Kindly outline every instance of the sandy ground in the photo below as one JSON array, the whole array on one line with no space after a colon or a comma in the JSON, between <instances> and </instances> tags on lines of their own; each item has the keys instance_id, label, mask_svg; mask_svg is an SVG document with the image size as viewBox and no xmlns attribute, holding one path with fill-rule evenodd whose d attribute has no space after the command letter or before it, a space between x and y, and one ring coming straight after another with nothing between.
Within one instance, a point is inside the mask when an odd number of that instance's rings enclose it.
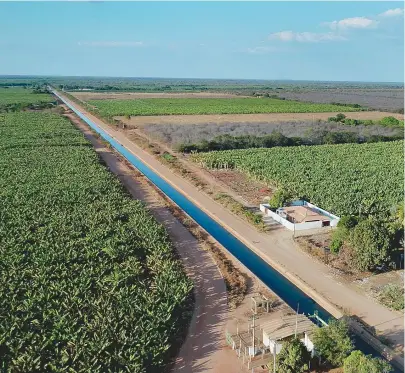
<instances>
[{"instance_id":1,"label":"sandy ground","mask_svg":"<svg viewBox=\"0 0 405 373\"><path fill-rule=\"evenodd\" d=\"M226 123L261 123L272 122L295 121L306 121L327 120L329 117L336 116L336 112L332 113L281 113L259 114L234 114L212 115L184 115L150 116L134 116L129 119L122 116L115 117L132 126L141 126L147 124L173 124L198 124L215 123L219 124ZM350 112L344 113L349 119L379 120L388 116L393 116L398 119L404 119L403 114L394 114L376 111L365 111L361 112Z\"/></svg>"},{"instance_id":2,"label":"sandy ground","mask_svg":"<svg viewBox=\"0 0 405 373\"><path fill-rule=\"evenodd\" d=\"M202 92L172 93L152 93L130 92L111 93L97 92L68 92L72 95L84 101L91 100L123 99L135 99L158 98L223 98L246 97L225 93Z\"/></svg>"},{"instance_id":3,"label":"sandy ground","mask_svg":"<svg viewBox=\"0 0 405 373\"><path fill-rule=\"evenodd\" d=\"M336 317L341 317L343 309L350 314L356 315L369 325L375 327L383 335L394 343L403 345L404 331L404 322L402 313L389 310L382 306L377 304L372 300L339 282L331 275L329 270L325 265L316 262L297 248L289 231L285 230L277 230L269 234L260 233L246 222L232 214L206 195L198 190L188 181L175 174L167 167L163 165L155 158L127 139L123 133L115 130L94 116L79 108L82 112L115 138L173 186L185 195L204 211L227 228L234 235L309 295ZM78 107L77 103L72 105Z\"/></svg>"},{"instance_id":4,"label":"sandy ground","mask_svg":"<svg viewBox=\"0 0 405 373\"><path fill-rule=\"evenodd\" d=\"M201 372L220 373L232 373L241 371L241 365L234 352L225 345L225 326L228 319L227 294L224 281L216 265L207 251L203 249L197 240L167 209L163 200L150 184L145 177L124 162L100 141L95 136L92 131L75 116L71 113L70 118L84 132L86 137L90 140L96 151L106 163L110 171L116 174L134 198L142 200L158 221L162 223L168 231L185 266L187 273L193 281L195 286L195 309L186 340L181 349L173 368L172 372L191 373Z\"/></svg>"}]
</instances>

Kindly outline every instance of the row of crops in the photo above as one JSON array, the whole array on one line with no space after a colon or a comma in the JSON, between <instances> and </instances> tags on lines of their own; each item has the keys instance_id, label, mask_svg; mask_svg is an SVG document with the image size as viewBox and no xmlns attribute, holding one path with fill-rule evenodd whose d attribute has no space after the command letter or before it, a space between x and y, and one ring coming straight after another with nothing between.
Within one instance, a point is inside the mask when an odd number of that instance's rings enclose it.
<instances>
[{"instance_id":1,"label":"row of crops","mask_svg":"<svg viewBox=\"0 0 405 373\"><path fill-rule=\"evenodd\" d=\"M251 177L264 181L277 187L284 187L297 196L302 197L338 215L351 214L358 214L360 208L369 208L373 205L378 205L382 210L387 212L403 200L404 188L403 150L404 146L404 141L396 141L387 143L353 144L289 147L280 148L236 150L199 153L192 156L193 160L208 168L234 168L246 173Z\"/></svg>"},{"instance_id":2,"label":"row of crops","mask_svg":"<svg viewBox=\"0 0 405 373\"><path fill-rule=\"evenodd\" d=\"M185 275L178 260L174 258L172 245L163 226L157 223L140 202L132 199L117 180L100 162L92 147L79 131L66 119L55 114L34 112L6 113L0 117L0 372L148 372L161 371L174 337L180 328L184 328L192 285Z\"/></svg>"},{"instance_id":3,"label":"row of crops","mask_svg":"<svg viewBox=\"0 0 405 373\"><path fill-rule=\"evenodd\" d=\"M92 100L88 101L89 104L97 107L101 115L107 117L122 115L132 115L136 116L155 115L191 115L214 114L248 114L271 113L298 113L327 112L358 111L358 108L328 104L315 104L267 98L225 98L221 99L203 98L177 98L173 99L161 98L155 98L153 99L119 100Z\"/></svg>"}]
</instances>

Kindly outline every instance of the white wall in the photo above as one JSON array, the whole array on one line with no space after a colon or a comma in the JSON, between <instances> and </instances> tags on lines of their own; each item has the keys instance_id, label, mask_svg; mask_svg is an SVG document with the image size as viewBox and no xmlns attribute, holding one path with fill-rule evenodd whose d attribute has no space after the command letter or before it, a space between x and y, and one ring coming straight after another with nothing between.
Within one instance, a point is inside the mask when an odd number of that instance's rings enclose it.
<instances>
[{"instance_id":1,"label":"white wall","mask_svg":"<svg viewBox=\"0 0 405 373\"><path fill-rule=\"evenodd\" d=\"M276 355L279 354L282 348L282 343L271 341L270 341L269 345L270 351L273 355L274 353L274 346L275 344L276 351Z\"/></svg>"},{"instance_id":2,"label":"white wall","mask_svg":"<svg viewBox=\"0 0 405 373\"><path fill-rule=\"evenodd\" d=\"M315 205L308 202L306 202L306 205L318 211L327 216L331 219L331 226L336 226L338 222L340 219L338 216L334 215L327 211L322 209Z\"/></svg>"},{"instance_id":3,"label":"white wall","mask_svg":"<svg viewBox=\"0 0 405 373\"><path fill-rule=\"evenodd\" d=\"M283 218L276 213L270 210L270 206L267 204L260 204L260 210L272 218L276 221L280 223L288 229L292 231L298 231L312 229L317 229L322 228L322 221L318 221L299 223L295 224L295 229L294 224ZM332 227L336 226L339 220L339 218L334 215L330 214L324 210L320 209L313 204L307 203L308 206L312 208L317 209L322 212L329 216L333 219L330 223Z\"/></svg>"},{"instance_id":4,"label":"white wall","mask_svg":"<svg viewBox=\"0 0 405 373\"><path fill-rule=\"evenodd\" d=\"M294 224L281 217L281 216L270 210L270 209L269 205L265 204L260 204L260 210L272 218L276 221L280 223L287 228L291 230L294 230ZM267 212L266 210L267 207Z\"/></svg>"},{"instance_id":5,"label":"white wall","mask_svg":"<svg viewBox=\"0 0 405 373\"><path fill-rule=\"evenodd\" d=\"M315 353L315 351L313 343L309 338L307 334L305 332L304 334L304 338L300 340L304 343L304 344L309 352L311 352L311 356L313 357Z\"/></svg>"}]
</instances>

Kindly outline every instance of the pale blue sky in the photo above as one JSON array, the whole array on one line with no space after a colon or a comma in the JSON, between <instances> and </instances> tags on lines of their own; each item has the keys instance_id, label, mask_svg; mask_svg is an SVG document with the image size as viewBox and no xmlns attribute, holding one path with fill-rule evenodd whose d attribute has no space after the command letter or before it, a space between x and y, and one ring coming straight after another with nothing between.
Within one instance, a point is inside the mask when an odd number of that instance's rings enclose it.
<instances>
[{"instance_id":1,"label":"pale blue sky","mask_svg":"<svg viewBox=\"0 0 405 373\"><path fill-rule=\"evenodd\" d=\"M23 3L0 2L0 74L160 77L197 78L331 80L400 82L404 80L404 28L403 2L378 2L131 2L39 2Z\"/></svg>"}]
</instances>

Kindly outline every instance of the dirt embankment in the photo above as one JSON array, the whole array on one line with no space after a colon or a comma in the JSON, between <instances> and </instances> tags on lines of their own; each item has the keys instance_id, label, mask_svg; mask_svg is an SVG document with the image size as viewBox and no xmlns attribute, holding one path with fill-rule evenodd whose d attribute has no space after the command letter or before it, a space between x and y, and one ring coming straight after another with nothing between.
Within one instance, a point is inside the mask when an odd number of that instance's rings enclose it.
<instances>
[{"instance_id":1,"label":"dirt embankment","mask_svg":"<svg viewBox=\"0 0 405 373\"><path fill-rule=\"evenodd\" d=\"M129 119L123 116L117 116L116 118L121 120L127 124L133 126L141 126L147 124L198 124L215 123L219 124L228 123L267 123L274 122L297 121L309 121L326 120L330 117L336 116L336 113L281 113L259 114L234 114L212 115L183 115L149 116L134 116ZM385 112L375 111L363 111L359 112L350 112L344 113L349 119L375 120L379 120L388 116L392 116L400 120L404 119L404 114L393 114Z\"/></svg>"}]
</instances>

